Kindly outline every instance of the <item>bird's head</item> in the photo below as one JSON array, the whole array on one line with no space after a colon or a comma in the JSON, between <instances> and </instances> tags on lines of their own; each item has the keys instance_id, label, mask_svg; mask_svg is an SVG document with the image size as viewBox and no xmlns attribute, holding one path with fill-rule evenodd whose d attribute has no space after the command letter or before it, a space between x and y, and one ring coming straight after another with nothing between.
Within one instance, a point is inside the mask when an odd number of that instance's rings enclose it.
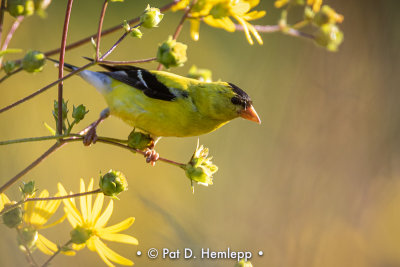
<instances>
[{"instance_id":1,"label":"bird's head","mask_svg":"<svg viewBox=\"0 0 400 267\"><path fill-rule=\"evenodd\" d=\"M248 120L253 121L259 124L261 123L261 121L259 117L252 104L252 101L248 95L241 89L235 85L231 83L228 83L231 88L232 92L230 97L230 101L233 105L238 115L243 118Z\"/></svg>"}]
</instances>

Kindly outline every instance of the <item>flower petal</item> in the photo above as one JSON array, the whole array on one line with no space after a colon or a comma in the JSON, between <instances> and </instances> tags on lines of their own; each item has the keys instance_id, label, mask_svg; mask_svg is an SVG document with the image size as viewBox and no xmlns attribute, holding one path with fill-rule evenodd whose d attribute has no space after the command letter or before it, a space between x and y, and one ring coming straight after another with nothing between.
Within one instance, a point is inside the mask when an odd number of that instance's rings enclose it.
<instances>
[{"instance_id":1,"label":"flower petal","mask_svg":"<svg viewBox=\"0 0 400 267\"><path fill-rule=\"evenodd\" d=\"M266 11L253 11L249 13L248 13L243 16L243 19L249 21L255 20L263 17L266 15Z\"/></svg>"},{"instance_id":2,"label":"flower petal","mask_svg":"<svg viewBox=\"0 0 400 267\"><path fill-rule=\"evenodd\" d=\"M100 194L97 194L96 200L95 200L91 216L90 217L89 223L90 225L94 225L94 224L98 218L100 214L101 210L103 206L104 200L104 194L102 193L98 193Z\"/></svg>"},{"instance_id":3,"label":"flower petal","mask_svg":"<svg viewBox=\"0 0 400 267\"><path fill-rule=\"evenodd\" d=\"M87 206L87 221L89 221L91 220L92 208L92 194L90 194L86 196L87 203L86 208ZM93 191L93 186L94 180L92 177L88 185L87 192Z\"/></svg>"},{"instance_id":4,"label":"flower petal","mask_svg":"<svg viewBox=\"0 0 400 267\"><path fill-rule=\"evenodd\" d=\"M72 226L75 227L77 224L82 225L83 223L82 217L75 204L73 200L69 199L63 199L65 213L67 213L67 217ZM68 195L63 186L59 183L58 184L58 188L61 196L62 195L63 196Z\"/></svg>"},{"instance_id":5,"label":"flower petal","mask_svg":"<svg viewBox=\"0 0 400 267\"><path fill-rule=\"evenodd\" d=\"M240 17L239 16L235 16L235 19L242 25L247 39L250 45L253 45L254 43L251 37L250 32L248 28L248 26L245 20L244 20Z\"/></svg>"},{"instance_id":6,"label":"flower petal","mask_svg":"<svg viewBox=\"0 0 400 267\"><path fill-rule=\"evenodd\" d=\"M49 255L53 255L54 253L54 252L58 250L57 245L52 242L40 234L38 234L38 238L36 244L37 248L42 252L45 254Z\"/></svg>"},{"instance_id":7,"label":"flower petal","mask_svg":"<svg viewBox=\"0 0 400 267\"><path fill-rule=\"evenodd\" d=\"M137 239L131 236L124 234L119 234L105 233L101 233L103 234L99 234L101 238L110 241L124 243L134 245L138 245L138 243L139 243Z\"/></svg>"},{"instance_id":8,"label":"flower petal","mask_svg":"<svg viewBox=\"0 0 400 267\"><path fill-rule=\"evenodd\" d=\"M79 197L80 201L80 208L82 215L84 223L85 222L87 222L88 215L87 204L87 199L86 201L87 196L85 195ZM80 179L80 193L86 192L85 188L85 184L83 179Z\"/></svg>"},{"instance_id":9,"label":"flower petal","mask_svg":"<svg viewBox=\"0 0 400 267\"><path fill-rule=\"evenodd\" d=\"M1 193L0 196L0 211L4 208L4 204L9 203L10 201L7 196L3 193Z\"/></svg>"},{"instance_id":10,"label":"flower petal","mask_svg":"<svg viewBox=\"0 0 400 267\"><path fill-rule=\"evenodd\" d=\"M105 228L101 229L101 232L113 233L117 233L127 229L134 223L135 219L134 217L130 217L117 224L112 225Z\"/></svg>"},{"instance_id":11,"label":"flower petal","mask_svg":"<svg viewBox=\"0 0 400 267\"><path fill-rule=\"evenodd\" d=\"M190 32L191 36L194 41L198 41L199 37L199 35L200 21L197 19L191 19L190 22Z\"/></svg>"},{"instance_id":12,"label":"flower petal","mask_svg":"<svg viewBox=\"0 0 400 267\"><path fill-rule=\"evenodd\" d=\"M111 199L106 209L96 222L94 228L97 229L103 228L106 225L112 214L113 208L113 202Z\"/></svg>"},{"instance_id":13,"label":"flower petal","mask_svg":"<svg viewBox=\"0 0 400 267\"><path fill-rule=\"evenodd\" d=\"M133 262L130 260L118 254L106 246L103 242L99 240L95 240L95 244L97 251L101 251L101 252L105 257L114 262L123 265L133 265Z\"/></svg>"},{"instance_id":14,"label":"flower petal","mask_svg":"<svg viewBox=\"0 0 400 267\"><path fill-rule=\"evenodd\" d=\"M103 246L100 246L103 245L104 245L100 240L96 240L99 241L95 243L95 246L97 254L99 255L101 259L105 262L107 266L111 267L115 267L115 265L110 262L105 255L104 251ZM102 244L100 245L98 245L96 244L98 243Z\"/></svg>"}]
</instances>

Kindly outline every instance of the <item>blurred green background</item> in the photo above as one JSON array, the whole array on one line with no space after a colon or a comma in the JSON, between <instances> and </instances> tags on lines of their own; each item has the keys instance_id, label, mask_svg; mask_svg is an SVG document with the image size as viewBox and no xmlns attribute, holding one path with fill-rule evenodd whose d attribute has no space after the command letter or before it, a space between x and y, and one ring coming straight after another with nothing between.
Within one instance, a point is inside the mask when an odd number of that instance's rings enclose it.
<instances>
[{"instance_id":1,"label":"blurred green background","mask_svg":"<svg viewBox=\"0 0 400 267\"><path fill-rule=\"evenodd\" d=\"M233 260L150 260L144 255L136 256L137 248L145 253L148 248L193 249L197 254L201 248L243 250L264 251L264 256L255 255L252 260L253 266L294 267L349 266L400 267L400 141L399 68L400 22L398 1L341 1L324 1L346 17L341 27L345 35L345 40L338 53L330 53L308 41L279 34L263 34L264 46L249 46L242 32L230 33L202 25L199 42L191 41L186 23L180 40L189 44L188 54L189 60L185 67L171 70L184 75L192 64L212 69L214 78L232 82L245 89L254 101L254 105L263 122L261 126L239 119L213 133L200 137L200 143L208 146L220 170L215 176L214 185L207 188L198 186L192 195L189 181L180 169L161 163L151 168L142 157L117 148L99 144L87 148L78 143L70 144L53 155L24 177L24 181L35 180L40 189L47 189L54 195L58 181L76 193L79 189L79 178L95 178L112 168L123 171L129 180L129 191L121 195L109 224L118 222L129 216L136 216L136 222L126 233L137 237L140 243L138 247L107 242L112 249L134 261L137 266L234 266ZM0 115L0 140L49 135L42 122L54 125L51 113L57 89L54 88L32 100ZM46 51L59 46L66 1L53 1L45 20L35 16L24 21L11 43L11 47ZM158 44L174 31L182 13L168 13L159 28L145 31L142 40L126 39L109 58L117 61L154 57ZM53 141L5 146L0 148L0 179L1 185L21 170L47 149ZM58 70L48 63L43 73L32 75L21 73L0 85L0 107L9 104L56 79ZM96 32L101 5L99 1L87 0L74 2L68 39L72 42ZM65 82L65 97L71 105L85 104L91 110L78 129L95 120L105 104L101 95L79 78L72 78ZM160 7L169 1L136 1L111 4L106 14L105 29L140 14L147 3ZM159 142L157 151L166 158L186 163L195 149L197 138L165 138ZM22 253L17 249L15 232L0 226L0 266L27 266ZM52 266L98 266L104 264L96 254L85 249L74 257L58 256ZM131 129L118 119L111 117L98 128L99 135L126 138ZM70 225L66 222L42 232L52 240L63 244L69 237ZM93 48L89 44L67 52L66 61L76 65L86 63L80 56L92 56ZM269 12L258 24L275 24L280 14L273 6L273 1L261 1L259 8ZM115 42L120 32L103 38L101 47L103 51ZM6 193L11 198L19 198L19 189L15 186ZM40 263L48 258L38 251L33 254ZM157 64L146 64L144 68L155 68ZM7 15L6 28L13 21Z\"/></svg>"}]
</instances>

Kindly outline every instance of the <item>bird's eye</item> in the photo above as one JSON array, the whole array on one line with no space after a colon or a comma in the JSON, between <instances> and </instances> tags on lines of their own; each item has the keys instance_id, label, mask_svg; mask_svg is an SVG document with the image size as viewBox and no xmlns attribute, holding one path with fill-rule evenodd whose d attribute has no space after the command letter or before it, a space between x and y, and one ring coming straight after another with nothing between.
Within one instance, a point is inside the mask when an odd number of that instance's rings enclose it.
<instances>
[{"instance_id":1,"label":"bird's eye","mask_svg":"<svg viewBox=\"0 0 400 267\"><path fill-rule=\"evenodd\" d=\"M237 97L233 97L232 96L231 101L234 105L241 105L242 103L241 99L240 99Z\"/></svg>"}]
</instances>

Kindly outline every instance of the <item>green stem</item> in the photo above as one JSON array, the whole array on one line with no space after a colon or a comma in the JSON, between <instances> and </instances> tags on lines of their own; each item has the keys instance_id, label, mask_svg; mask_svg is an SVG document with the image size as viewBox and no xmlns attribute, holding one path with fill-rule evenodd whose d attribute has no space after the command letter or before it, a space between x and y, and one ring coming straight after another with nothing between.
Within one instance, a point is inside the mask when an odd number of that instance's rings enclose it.
<instances>
[{"instance_id":1,"label":"green stem","mask_svg":"<svg viewBox=\"0 0 400 267\"><path fill-rule=\"evenodd\" d=\"M30 250L28 246L22 242L22 246L25 248L26 256L28 263L33 267L38 267L38 265L35 261ZM21 230L17 228L16 229L18 234L21 239L22 240L23 240Z\"/></svg>"},{"instance_id":2,"label":"green stem","mask_svg":"<svg viewBox=\"0 0 400 267\"><path fill-rule=\"evenodd\" d=\"M8 140L4 141L0 141L0 146L2 145L6 145L19 143L32 142L39 141L52 140L56 139L57 140L64 138L75 136L79 136L80 135L72 134L67 134L63 135L48 136L36 137L26 138L20 139Z\"/></svg>"},{"instance_id":3,"label":"green stem","mask_svg":"<svg viewBox=\"0 0 400 267\"><path fill-rule=\"evenodd\" d=\"M52 260L61 252L61 248L64 247L66 247L72 243L72 241L70 240L67 242L61 247L59 247L57 251L41 266L43 267L47 267Z\"/></svg>"}]
</instances>

